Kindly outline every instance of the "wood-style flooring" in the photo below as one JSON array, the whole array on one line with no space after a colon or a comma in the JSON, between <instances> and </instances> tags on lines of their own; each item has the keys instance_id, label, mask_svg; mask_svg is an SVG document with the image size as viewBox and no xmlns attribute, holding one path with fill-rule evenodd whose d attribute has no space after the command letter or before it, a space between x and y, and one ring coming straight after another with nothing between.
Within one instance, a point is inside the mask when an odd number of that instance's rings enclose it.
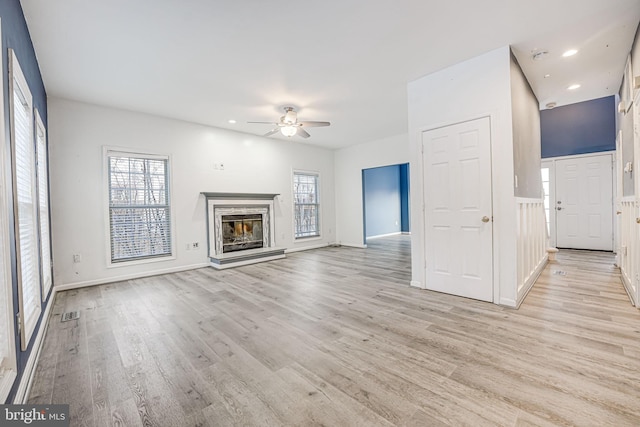
<instances>
[{"instance_id":1,"label":"wood-style flooring","mask_svg":"<svg viewBox=\"0 0 640 427\"><path fill-rule=\"evenodd\" d=\"M463 426L540 426L563 425L594 426L640 426L640 312L629 304L611 253L560 251L557 263L549 264L519 310L409 287L410 273L409 241L407 235L370 241L368 249L328 248L289 254L286 259L222 271L207 268L58 293L29 398L30 403L70 403L72 426ZM79 309L80 319L61 323L61 313Z\"/></svg>"}]
</instances>

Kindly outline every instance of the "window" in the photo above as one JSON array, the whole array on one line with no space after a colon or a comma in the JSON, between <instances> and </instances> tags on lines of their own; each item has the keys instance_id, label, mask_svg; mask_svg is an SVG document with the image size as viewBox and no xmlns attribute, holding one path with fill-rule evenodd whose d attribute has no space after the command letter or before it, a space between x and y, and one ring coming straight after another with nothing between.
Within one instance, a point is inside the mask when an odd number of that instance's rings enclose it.
<instances>
[{"instance_id":1,"label":"window","mask_svg":"<svg viewBox=\"0 0 640 427\"><path fill-rule=\"evenodd\" d=\"M109 197L109 219L111 258L112 263L168 256L172 256L172 244L169 187L169 157L107 151L107 158Z\"/></svg>"},{"instance_id":2,"label":"window","mask_svg":"<svg viewBox=\"0 0 640 427\"><path fill-rule=\"evenodd\" d=\"M17 369L15 356L14 333L14 314L10 252L10 244L9 213L11 209L9 202L10 181L7 180L7 165L8 154L6 150L7 145L5 139L5 121L0 119L0 403L5 401L16 377ZM4 117L4 104L0 102L0 117ZM0 99L4 99L4 87L0 84ZM3 69L3 62L0 56L0 69Z\"/></svg>"},{"instance_id":3,"label":"window","mask_svg":"<svg viewBox=\"0 0 640 427\"><path fill-rule=\"evenodd\" d=\"M319 174L301 172L294 172L294 182L293 186L294 200L294 215L295 239L320 236L319 207L319 199L318 195L319 183Z\"/></svg>"},{"instance_id":4,"label":"window","mask_svg":"<svg viewBox=\"0 0 640 427\"><path fill-rule=\"evenodd\" d=\"M546 218L547 232L548 236L550 233L550 169L547 167L543 167L541 170L542 183L543 187L543 194L545 214Z\"/></svg>"},{"instance_id":5,"label":"window","mask_svg":"<svg viewBox=\"0 0 640 427\"><path fill-rule=\"evenodd\" d=\"M37 165L38 197L38 212L40 231L40 247L42 278L42 297L44 300L49 293L52 284L52 274L49 217L48 165L48 156L46 136L46 130L37 109L36 112L36 143Z\"/></svg>"},{"instance_id":6,"label":"window","mask_svg":"<svg viewBox=\"0 0 640 427\"><path fill-rule=\"evenodd\" d=\"M37 213L38 203L36 185L36 173L35 142L33 136L32 96L13 50L10 56L11 110L11 130L13 153L16 224L19 292L21 331L21 345L22 351L26 349L34 331L41 312L41 298L40 269L38 241L39 230L37 220Z\"/></svg>"}]
</instances>

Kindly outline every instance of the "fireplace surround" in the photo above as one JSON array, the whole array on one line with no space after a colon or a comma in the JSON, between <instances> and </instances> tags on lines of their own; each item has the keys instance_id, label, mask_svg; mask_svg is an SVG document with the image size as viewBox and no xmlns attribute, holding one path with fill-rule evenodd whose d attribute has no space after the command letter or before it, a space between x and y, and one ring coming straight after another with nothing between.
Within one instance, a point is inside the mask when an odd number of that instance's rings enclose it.
<instances>
[{"instance_id":1,"label":"fireplace surround","mask_svg":"<svg viewBox=\"0 0 640 427\"><path fill-rule=\"evenodd\" d=\"M286 248L275 246L274 199L279 194L247 193L222 193L202 192L206 199L207 218L208 250L210 265L217 269L222 269L281 258L285 257L284 252Z\"/></svg>"}]
</instances>

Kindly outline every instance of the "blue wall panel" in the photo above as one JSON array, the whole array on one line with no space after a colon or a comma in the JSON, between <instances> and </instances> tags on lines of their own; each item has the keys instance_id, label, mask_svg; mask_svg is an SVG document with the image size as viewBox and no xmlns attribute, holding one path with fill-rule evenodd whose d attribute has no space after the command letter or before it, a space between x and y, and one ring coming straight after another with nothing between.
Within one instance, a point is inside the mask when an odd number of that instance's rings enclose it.
<instances>
[{"instance_id":1,"label":"blue wall panel","mask_svg":"<svg viewBox=\"0 0 640 427\"><path fill-rule=\"evenodd\" d=\"M363 170L363 190L365 221L365 237L369 237L400 232L401 215L400 178L399 165L395 165Z\"/></svg>"},{"instance_id":2,"label":"blue wall panel","mask_svg":"<svg viewBox=\"0 0 640 427\"><path fill-rule=\"evenodd\" d=\"M33 97L33 104L38 110L46 128L47 126L47 114L46 93L33 46L19 0L1 0L0 5L0 14L2 29L2 83L4 91L5 125L5 131L6 152L10 153L10 113L9 106L8 47L14 50L26 79ZM7 401L11 401L14 397L26 363L33 347L34 339L37 334L42 322L41 317L26 352L20 352L20 342L18 337L16 344L16 348L18 363L18 376ZM10 247L13 278L13 293L14 313L18 312L18 290L16 270L16 260L15 245ZM10 227L10 241L15 242L14 228ZM9 213L11 224L15 223L12 208ZM10 168L10 159L7 159L7 163L3 166L3 170ZM42 306L44 312L45 302Z\"/></svg>"},{"instance_id":3,"label":"blue wall panel","mask_svg":"<svg viewBox=\"0 0 640 427\"><path fill-rule=\"evenodd\" d=\"M541 127L541 152L542 158L615 150L616 127L615 122L615 100L614 96L602 98L555 108L550 110L544 110L540 111Z\"/></svg>"},{"instance_id":4,"label":"blue wall panel","mask_svg":"<svg viewBox=\"0 0 640 427\"><path fill-rule=\"evenodd\" d=\"M410 230L409 203L410 203L409 194L410 194L409 187L409 163L399 165L400 170L400 191L401 213L401 232L409 232Z\"/></svg>"}]
</instances>

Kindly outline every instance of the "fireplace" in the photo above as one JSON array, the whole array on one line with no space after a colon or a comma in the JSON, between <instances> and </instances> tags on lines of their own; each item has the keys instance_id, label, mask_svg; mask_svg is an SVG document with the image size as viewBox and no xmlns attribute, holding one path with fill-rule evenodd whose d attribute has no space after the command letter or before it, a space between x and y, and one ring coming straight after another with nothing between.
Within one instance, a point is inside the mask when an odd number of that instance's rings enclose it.
<instances>
[{"instance_id":1,"label":"fireplace","mask_svg":"<svg viewBox=\"0 0 640 427\"><path fill-rule=\"evenodd\" d=\"M275 237L274 210L274 200L277 194L218 193L203 193L206 197L207 211L208 246L210 263L214 268L221 269L280 258L284 258L284 248L276 246Z\"/></svg>"},{"instance_id":2,"label":"fireplace","mask_svg":"<svg viewBox=\"0 0 640 427\"><path fill-rule=\"evenodd\" d=\"M263 244L262 215L258 214L248 215L224 215L221 217L222 229L222 239L223 253L256 248L262 248Z\"/></svg>"}]
</instances>

